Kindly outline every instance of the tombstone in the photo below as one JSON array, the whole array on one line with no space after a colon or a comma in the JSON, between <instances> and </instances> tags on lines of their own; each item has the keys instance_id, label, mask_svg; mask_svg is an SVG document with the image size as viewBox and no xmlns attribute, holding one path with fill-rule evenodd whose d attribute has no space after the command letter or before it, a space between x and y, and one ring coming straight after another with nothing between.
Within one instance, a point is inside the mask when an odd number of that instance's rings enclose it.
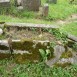
<instances>
[{"instance_id":1,"label":"tombstone","mask_svg":"<svg viewBox=\"0 0 77 77\"><path fill-rule=\"evenodd\" d=\"M0 7L4 7L8 8L10 5L10 0L0 0Z\"/></svg>"},{"instance_id":2,"label":"tombstone","mask_svg":"<svg viewBox=\"0 0 77 77\"><path fill-rule=\"evenodd\" d=\"M31 11L39 11L39 8L41 4L41 0L22 0L22 4L23 8Z\"/></svg>"},{"instance_id":3,"label":"tombstone","mask_svg":"<svg viewBox=\"0 0 77 77\"><path fill-rule=\"evenodd\" d=\"M49 9L49 5L48 4L44 4L43 9L42 7L43 12L42 10L42 14L44 17L48 16Z\"/></svg>"},{"instance_id":4,"label":"tombstone","mask_svg":"<svg viewBox=\"0 0 77 77\"><path fill-rule=\"evenodd\" d=\"M57 0L47 0L47 3L52 3L56 4L57 2Z\"/></svg>"}]
</instances>

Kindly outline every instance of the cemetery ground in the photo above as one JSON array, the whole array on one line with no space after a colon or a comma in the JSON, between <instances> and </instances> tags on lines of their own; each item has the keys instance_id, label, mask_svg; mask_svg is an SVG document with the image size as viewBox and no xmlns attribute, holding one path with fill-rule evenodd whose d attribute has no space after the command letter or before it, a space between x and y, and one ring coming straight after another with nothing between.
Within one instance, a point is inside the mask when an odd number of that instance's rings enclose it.
<instances>
[{"instance_id":1,"label":"cemetery ground","mask_svg":"<svg viewBox=\"0 0 77 77\"><path fill-rule=\"evenodd\" d=\"M47 17L39 17L39 13L30 11L23 11L19 12L15 7L12 7L8 12L7 14L6 10L1 12L0 13L0 21L2 25L2 22L6 22L21 23L26 23L43 24L47 24L59 26L60 32L71 34L75 36L77 36L77 5L75 4L69 4L69 0L58 0L58 3L56 4L49 4L49 13ZM0 77L77 77L77 64L72 64L67 62L63 64L60 64L60 65L56 63L55 64L53 67L49 67L49 66L44 63L46 62L41 61L37 62L39 61L32 62L34 61L30 61L26 60L24 61L23 62L24 58L22 54L22 58L20 54L18 54L18 58L17 56L14 60L11 56L8 60L7 58L5 59L0 60ZM66 41L66 35L62 37L62 36L59 35L58 31L54 30L56 31L54 32L56 36L55 37L59 39L64 39L62 40ZM68 53L71 52L70 48L68 52L63 52L65 53L60 57L66 58L69 57L70 58L72 57L71 53ZM0 40L4 38L6 38L1 35L0 36ZM77 50L77 44L74 45L75 50L76 50ZM45 2L45 0L42 0L42 6ZM76 53L74 58L76 59L77 53L76 51L74 51ZM19 35L15 33L15 35L18 37L13 37L15 38L19 37L17 35ZM53 35L49 36L51 35L45 37L47 37L47 39ZM36 33L33 34L37 35L37 31ZM22 38L20 35L19 38ZM53 46L55 45L53 42ZM31 33L33 32L31 32L30 35L32 35ZM35 31L34 28L33 31ZM23 47L19 46L20 47L22 48ZM6 56L7 57L8 53ZM4 55L0 55L1 56L2 56ZM54 57L53 54L52 56ZM44 59L43 56L42 58ZM14 56L15 58L15 55Z\"/></svg>"},{"instance_id":2,"label":"cemetery ground","mask_svg":"<svg viewBox=\"0 0 77 77\"><path fill-rule=\"evenodd\" d=\"M19 12L13 5L8 12L7 14L6 11L6 10L1 11L0 20L2 22L13 22L28 23L36 23L40 24L38 23L43 24L55 24L59 26L61 27L60 28L64 31L70 31L68 32L76 35L77 35L77 33L75 29L76 29L76 25L77 15L76 16L77 10L77 5L73 4L69 4L69 0L58 0L57 4L49 4L49 12L48 16L44 18L43 16L42 18L40 17L38 12L26 11L21 11ZM45 2L45 0L42 0L42 6ZM73 20L72 15L74 15L74 19ZM60 26L60 24L57 23L61 23L61 25L64 25L62 26ZM71 22L71 24L67 22L71 21L69 22ZM73 31L72 29L75 27L75 28ZM67 21L66 22L66 23L63 22ZM68 25L68 26L67 28L66 26ZM65 29L64 26L65 26L66 27ZM69 19L70 17L70 20ZM63 23L65 24L62 24ZM75 26L72 26L73 25ZM70 27L71 26L73 27Z\"/></svg>"}]
</instances>

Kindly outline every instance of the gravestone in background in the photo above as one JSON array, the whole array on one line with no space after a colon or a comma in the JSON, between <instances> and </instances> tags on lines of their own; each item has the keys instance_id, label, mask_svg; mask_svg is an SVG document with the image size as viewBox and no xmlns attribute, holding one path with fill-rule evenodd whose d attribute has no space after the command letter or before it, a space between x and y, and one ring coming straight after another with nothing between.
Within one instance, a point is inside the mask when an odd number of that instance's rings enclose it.
<instances>
[{"instance_id":1,"label":"gravestone in background","mask_svg":"<svg viewBox=\"0 0 77 77\"><path fill-rule=\"evenodd\" d=\"M47 3L52 3L56 4L57 2L57 0L47 0Z\"/></svg>"},{"instance_id":2,"label":"gravestone in background","mask_svg":"<svg viewBox=\"0 0 77 77\"><path fill-rule=\"evenodd\" d=\"M41 4L41 0L22 0L22 4L23 8L31 11L39 11L39 8Z\"/></svg>"},{"instance_id":3,"label":"gravestone in background","mask_svg":"<svg viewBox=\"0 0 77 77\"><path fill-rule=\"evenodd\" d=\"M0 7L6 7L6 8L10 7L10 0L0 0Z\"/></svg>"},{"instance_id":4,"label":"gravestone in background","mask_svg":"<svg viewBox=\"0 0 77 77\"><path fill-rule=\"evenodd\" d=\"M49 5L48 4L44 4L43 8L42 9L42 13L44 14L41 14L45 17L48 16L49 9Z\"/></svg>"}]
</instances>

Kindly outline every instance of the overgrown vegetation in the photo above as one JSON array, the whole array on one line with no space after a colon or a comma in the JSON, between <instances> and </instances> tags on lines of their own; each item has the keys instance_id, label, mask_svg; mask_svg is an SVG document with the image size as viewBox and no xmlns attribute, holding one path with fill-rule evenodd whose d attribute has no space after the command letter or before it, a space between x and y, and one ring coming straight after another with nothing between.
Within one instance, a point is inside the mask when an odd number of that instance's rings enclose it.
<instances>
[{"instance_id":1,"label":"overgrown vegetation","mask_svg":"<svg viewBox=\"0 0 77 77\"><path fill-rule=\"evenodd\" d=\"M75 42L73 46L73 48L76 52L77 50L77 42Z\"/></svg>"},{"instance_id":2,"label":"overgrown vegetation","mask_svg":"<svg viewBox=\"0 0 77 77\"><path fill-rule=\"evenodd\" d=\"M48 60L48 57L51 57L51 51L48 49L47 49L44 51L43 49L39 49L39 50L41 57L41 61L45 62L46 61Z\"/></svg>"},{"instance_id":3,"label":"overgrown vegetation","mask_svg":"<svg viewBox=\"0 0 77 77\"><path fill-rule=\"evenodd\" d=\"M49 32L55 36L57 40L59 40L63 42L65 45L67 42L67 33L65 32L60 31L60 29L52 29L47 31Z\"/></svg>"},{"instance_id":4,"label":"overgrown vegetation","mask_svg":"<svg viewBox=\"0 0 77 77\"><path fill-rule=\"evenodd\" d=\"M10 60L6 59L4 60L0 60L0 77L77 77L77 64L71 65L70 65L67 67L63 68L59 66L57 67L53 67L51 68L47 66L44 62L45 61L48 59L49 55L52 56L51 53L52 52L48 49L46 50L40 49L39 52L40 50L41 57L43 62L39 62L35 63L31 62L27 62L23 64L17 64L14 59ZM0 8L1 12L0 10L0 21L5 22L21 22L34 23L51 24L55 22L50 20L55 20L60 19L62 20L66 18L74 13L77 13L77 5L71 4L69 4L69 0L58 0L58 3L56 4L49 4L49 13L47 17L46 18L38 19L38 13L36 12L24 10L20 11L14 6L15 4L14 5L14 0L11 0L11 6L8 10L4 8ZM49 32L53 34L54 36L55 34L56 39L59 40L64 43L65 46L67 42L67 33L72 34L76 36L77 36L77 22L71 22L73 23L66 24L61 26L60 30L58 29L46 30ZM72 57L72 54L69 50L68 52L64 52L61 57L62 58L67 58ZM77 44L76 42L73 46L73 49L76 50L77 50ZM53 42L49 45L52 47L54 47L56 43L54 42ZM42 2L42 6L45 2L46 4L46 0L41 0ZM0 39L6 38L4 36L0 35ZM67 63L65 64L64 65L64 66L68 64ZM17 60L19 59L18 57Z\"/></svg>"}]
</instances>

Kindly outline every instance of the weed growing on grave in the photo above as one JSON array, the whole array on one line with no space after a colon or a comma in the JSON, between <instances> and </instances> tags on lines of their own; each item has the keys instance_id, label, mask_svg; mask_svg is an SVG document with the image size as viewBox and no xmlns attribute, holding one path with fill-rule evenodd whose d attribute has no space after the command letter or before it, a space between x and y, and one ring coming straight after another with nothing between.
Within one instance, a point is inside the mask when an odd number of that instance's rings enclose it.
<instances>
[{"instance_id":1,"label":"weed growing on grave","mask_svg":"<svg viewBox=\"0 0 77 77\"><path fill-rule=\"evenodd\" d=\"M44 61L42 62L47 61L49 55L50 57L51 55L51 51L49 49L43 50L44 49L39 49L39 50L41 57L42 60L40 61Z\"/></svg>"},{"instance_id":2,"label":"weed growing on grave","mask_svg":"<svg viewBox=\"0 0 77 77\"><path fill-rule=\"evenodd\" d=\"M74 46L73 44L73 48L76 52L77 50L77 42L75 42Z\"/></svg>"}]
</instances>

